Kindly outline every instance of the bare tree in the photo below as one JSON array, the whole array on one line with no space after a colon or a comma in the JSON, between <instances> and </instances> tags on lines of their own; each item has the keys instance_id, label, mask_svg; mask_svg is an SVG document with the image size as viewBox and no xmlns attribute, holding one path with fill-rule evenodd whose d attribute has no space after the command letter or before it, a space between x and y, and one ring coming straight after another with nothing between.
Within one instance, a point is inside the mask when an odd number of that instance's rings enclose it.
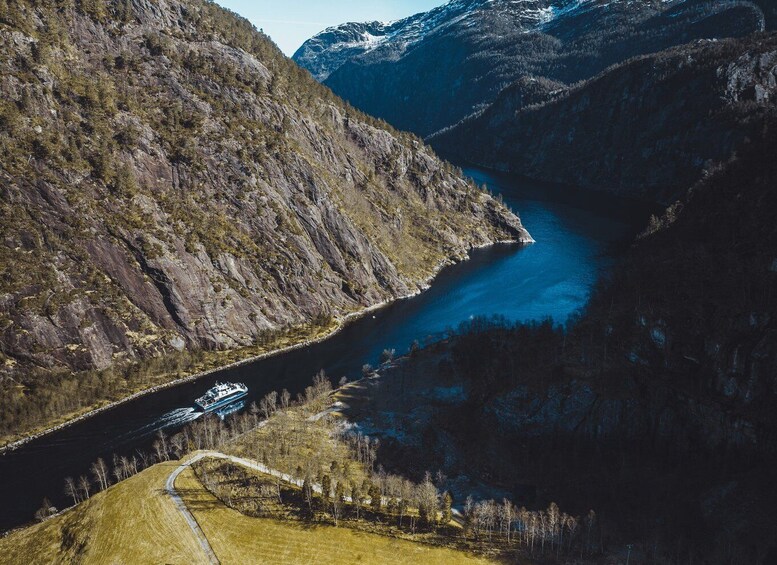
<instances>
[{"instance_id":1,"label":"bare tree","mask_svg":"<svg viewBox=\"0 0 777 565\"><path fill-rule=\"evenodd\" d=\"M355 507L356 511L356 516L357 522L359 519L360 512L363 502L361 490L357 484L353 482L351 490L351 500Z\"/></svg>"},{"instance_id":2,"label":"bare tree","mask_svg":"<svg viewBox=\"0 0 777 565\"><path fill-rule=\"evenodd\" d=\"M80 500L79 496L79 492L75 482L72 477L67 477L65 480L65 487L64 489L65 495L71 497L75 506Z\"/></svg>"},{"instance_id":3,"label":"bare tree","mask_svg":"<svg viewBox=\"0 0 777 565\"><path fill-rule=\"evenodd\" d=\"M112 472L117 482L123 481L124 477L120 459L116 454L113 454L112 459L113 464L113 468Z\"/></svg>"},{"instance_id":4,"label":"bare tree","mask_svg":"<svg viewBox=\"0 0 777 565\"><path fill-rule=\"evenodd\" d=\"M149 466L150 460L148 453L142 450L137 450L137 454L139 459L139 464L141 469L145 469ZM171 442L172 440L174 438L171 438Z\"/></svg>"},{"instance_id":5,"label":"bare tree","mask_svg":"<svg viewBox=\"0 0 777 565\"><path fill-rule=\"evenodd\" d=\"M78 480L78 486L80 491L83 495L84 501L90 497L90 488L91 486L89 481L85 475L81 475Z\"/></svg>"},{"instance_id":6,"label":"bare tree","mask_svg":"<svg viewBox=\"0 0 777 565\"><path fill-rule=\"evenodd\" d=\"M127 464L128 472L132 475L133 475L137 474L138 470L138 460L137 458L134 454L132 457L127 460Z\"/></svg>"},{"instance_id":7,"label":"bare tree","mask_svg":"<svg viewBox=\"0 0 777 565\"><path fill-rule=\"evenodd\" d=\"M311 515L313 511L312 506L313 491L311 481L309 475L305 475L303 482L302 488L303 492L303 496L308 505Z\"/></svg>"},{"instance_id":8,"label":"bare tree","mask_svg":"<svg viewBox=\"0 0 777 565\"><path fill-rule=\"evenodd\" d=\"M125 479L126 479L132 476L132 466L130 460L125 456L120 457L120 465L122 469L122 473Z\"/></svg>"},{"instance_id":9,"label":"bare tree","mask_svg":"<svg viewBox=\"0 0 777 565\"><path fill-rule=\"evenodd\" d=\"M167 438L162 430L157 430L156 435L156 440L154 443L154 451L156 451L157 458L160 462L163 461L167 461L170 457L167 447Z\"/></svg>"},{"instance_id":10,"label":"bare tree","mask_svg":"<svg viewBox=\"0 0 777 565\"><path fill-rule=\"evenodd\" d=\"M395 349L390 349L386 348L382 353L380 359L382 364L386 364L391 362L394 358L396 351Z\"/></svg>"},{"instance_id":11,"label":"bare tree","mask_svg":"<svg viewBox=\"0 0 777 565\"><path fill-rule=\"evenodd\" d=\"M98 458L98 460L91 465L91 472L94 478L97 485L99 486L100 490L105 490L108 486L108 470L107 466L102 458Z\"/></svg>"},{"instance_id":12,"label":"bare tree","mask_svg":"<svg viewBox=\"0 0 777 565\"><path fill-rule=\"evenodd\" d=\"M432 527L436 526L437 520L437 511L439 500L439 493L432 480L431 473L427 472L422 483L417 489L417 493L419 512L419 516L423 522Z\"/></svg>"},{"instance_id":13,"label":"bare tree","mask_svg":"<svg viewBox=\"0 0 777 565\"><path fill-rule=\"evenodd\" d=\"M272 412L271 413L275 412L277 408L278 393L275 391L271 391L264 397L268 399L267 400Z\"/></svg>"},{"instance_id":14,"label":"bare tree","mask_svg":"<svg viewBox=\"0 0 777 565\"><path fill-rule=\"evenodd\" d=\"M574 537L579 525L578 518L571 516L567 516L567 526L569 530L569 537L568 542L569 550L571 550L572 544Z\"/></svg>"},{"instance_id":15,"label":"bare tree","mask_svg":"<svg viewBox=\"0 0 777 565\"><path fill-rule=\"evenodd\" d=\"M172 450L176 457L181 457L185 454L185 449L186 439L184 434L180 433L176 434L170 438L170 443Z\"/></svg>"},{"instance_id":16,"label":"bare tree","mask_svg":"<svg viewBox=\"0 0 777 565\"><path fill-rule=\"evenodd\" d=\"M259 404L259 408L265 419L269 419L269 418L272 413L272 409L270 405L267 397L266 396L261 399Z\"/></svg>"},{"instance_id":17,"label":"bare tree","mask_svg":"<svg viewBox=\"0 0 777 565\"><path fill-rule=\"evenodd\" d=\"M506 538L509 545L511 538L511 528L514 515L514 509L512 503L504 497L502 505L502 519L505 525Z\"/></svg>"},{"instance_id":18,"label":"bare tree","mask_svg":"<svg viewBox=\"0 0 777 565\"><path fill-rule=\"evenodd\" d=\"M334 484L334 494L331 499L331 513L336 527L337 526L345 500L345 493L344 482L335 479Z\"/></svg>"},{"instance_id":19,"label":"bare tree","mask_svg":"<svg viewBox=\"0 0 777 565\"><path fill-rule=\"evenodd\" d=\"M289 406L290 402L291 396L290 392L284 388L281 393L280 398L280 405L282 410L287 410Z\"/></svg>"}]
</instances>

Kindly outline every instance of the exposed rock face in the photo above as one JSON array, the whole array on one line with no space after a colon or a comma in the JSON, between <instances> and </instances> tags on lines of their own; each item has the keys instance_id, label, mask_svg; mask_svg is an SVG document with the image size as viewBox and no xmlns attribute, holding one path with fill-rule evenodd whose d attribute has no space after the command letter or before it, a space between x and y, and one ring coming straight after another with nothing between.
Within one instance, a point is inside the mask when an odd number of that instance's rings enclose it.
<instances>
[{"instance_id":1,"label":"exposed rock face","mask_svg":"<svg viewBox=\"0 0 777 565\"><path fill-rule=\"evenodd\" d=\"M434 10L392 23L344 24L327 30L307 41L294 56L295 60L352 104L397 126L426 136L451 125L494 101L501 90L524 76L544 77L569 84L586 79L627 58L700 39L739 37L764 29L766 23L762 9L752 2L721 2L686 0L666 2L583 0L455 0Z\"/></svg>"},{"instance_id":2,"label":"exposed rock face","mask_svg":"<svg viewBox=\"0 0 777 565\"><path fill-rule=\"evenodd\" d=\"M758 35L744 40L705 41L633 60L611 68L600 75L564 92L557 90L538 103L523 104L521 89L507 88L489 109L430 139L441 152L496 169L516 172L536 178L670 204L703 174L723 162L761 131L764 114L774 107L777 94L777 35Z\"/></svg>"},{"instance_id":3,"label":"exposed rock face","mask_svg":"<svg viewBox=\"0 0 777 565\"><path fill-rule=\"evenodd\" d=\"M0 147L0 218L0 372L10 375L35 368L82 370L185 348L232 348L253 343L264 332L354 310L417 291L442 262L463 257L469 248L498 240L531 240L517 217L455 173L418 140L352 110L301 71L246 22L208 2L144 1L92 5L55 10L12 1L0 5Z\"/></svg>"}]
</instances>

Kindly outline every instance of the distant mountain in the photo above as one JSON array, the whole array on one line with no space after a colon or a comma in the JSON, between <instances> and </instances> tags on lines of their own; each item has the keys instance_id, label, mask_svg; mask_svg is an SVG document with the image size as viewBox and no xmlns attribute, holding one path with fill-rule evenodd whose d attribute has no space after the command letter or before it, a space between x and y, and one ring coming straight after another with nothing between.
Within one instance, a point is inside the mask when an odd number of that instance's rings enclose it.
<instances>
[{"instance_id":1,"label":"distant mountain","mask_svg":"<svg viewBox=\"0 0 777 565\"><path fill-rule=\"evenodd\" d=\"M669 204L681 196L690 184L728 159L761 131L765 114L774 110L777 100L777 34L760 34L744 39L704 41L637 58L612 67L596 77L568 89L541 80L525 79L504 90L489 108L430 138L430 142L447 156L499 170L517 172L535 178Z\"/></svg>"},{"instance_id":2,"label":"distant mountain","mask_svg":"<svg viewBox=\"0 0 777 565\"><path fill-rule=\"evenodd\" d=\"M198 0L147 2L78 2L76 8L36 2L0 2L0 320L0 375L15 376L16 381L0 379L1 390L16 399L18 381L30 386L38 375L106 367L186 349L228 349L252 344L271 332L354 311L419 290L442 263L463 257L470 247L504 239L529 240L517 217L460 176L412 135L402 134L346 105L281 54L273 44L246 21L208 2Z\"/></svg>"},{"instance_id":3,"label":"distant mountain","mask_svg":"<svg viewBox=\"0 0 777 565\"><path fill-rule=\"evenodd\" d=\"M307 41L294 55L294 60L355 106L390 123L425 136L453 124L494 101L501 90L525 76L536 76L569 84L592 77L609 66L633 56L654 52L699 39L743 36L766 28L765 14L755 3L690 0L659 1L627 0L455 0L439 8L392 23L346 24L328 29Z\"/></svg>"}]
</instances>

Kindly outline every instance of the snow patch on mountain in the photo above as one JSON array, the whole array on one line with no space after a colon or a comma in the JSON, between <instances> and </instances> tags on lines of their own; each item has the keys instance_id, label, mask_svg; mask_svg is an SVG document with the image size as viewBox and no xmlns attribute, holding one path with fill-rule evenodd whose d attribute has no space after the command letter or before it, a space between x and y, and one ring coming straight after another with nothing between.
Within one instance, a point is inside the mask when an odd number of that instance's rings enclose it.
<instances>
[{"instance_id":1,"label":"snow patch on mountain","mask_svg":"<svg viewBox=\"0 0 777 565\"><path fill-rule=\"evenodd\" d=\"M443 6L399 20L388 22L347 23L328 28L305 42L292 58L308 70L321 82L343 64L350 60L389 45L394 58L399 57L410 48L433 34L438 33L470 18L479 12L487 10L499 10L529 31L536 29L565 11L571 4L581 4L581 0L453 0Z\"/></svg>"}]
</instances>

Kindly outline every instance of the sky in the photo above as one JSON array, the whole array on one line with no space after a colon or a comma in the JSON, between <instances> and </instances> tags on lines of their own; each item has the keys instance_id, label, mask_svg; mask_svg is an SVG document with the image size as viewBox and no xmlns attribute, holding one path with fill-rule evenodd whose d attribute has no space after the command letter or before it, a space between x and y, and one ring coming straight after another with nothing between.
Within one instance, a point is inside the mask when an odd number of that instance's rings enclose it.
<instances>
[{"instance_id":1,"label":"sky","mask_svg":"<svg viewBox=\"0 0 777 565\"><path fill-rule=\"evenodd\" d=\"M245 17L271 37L284 53L291 56L303 42L325 28L346 22L379 21L389 21L398 19L431 9L436 6L444 4L446 0L215 0L221 5Z\"/></svg>"}]
</instances>

